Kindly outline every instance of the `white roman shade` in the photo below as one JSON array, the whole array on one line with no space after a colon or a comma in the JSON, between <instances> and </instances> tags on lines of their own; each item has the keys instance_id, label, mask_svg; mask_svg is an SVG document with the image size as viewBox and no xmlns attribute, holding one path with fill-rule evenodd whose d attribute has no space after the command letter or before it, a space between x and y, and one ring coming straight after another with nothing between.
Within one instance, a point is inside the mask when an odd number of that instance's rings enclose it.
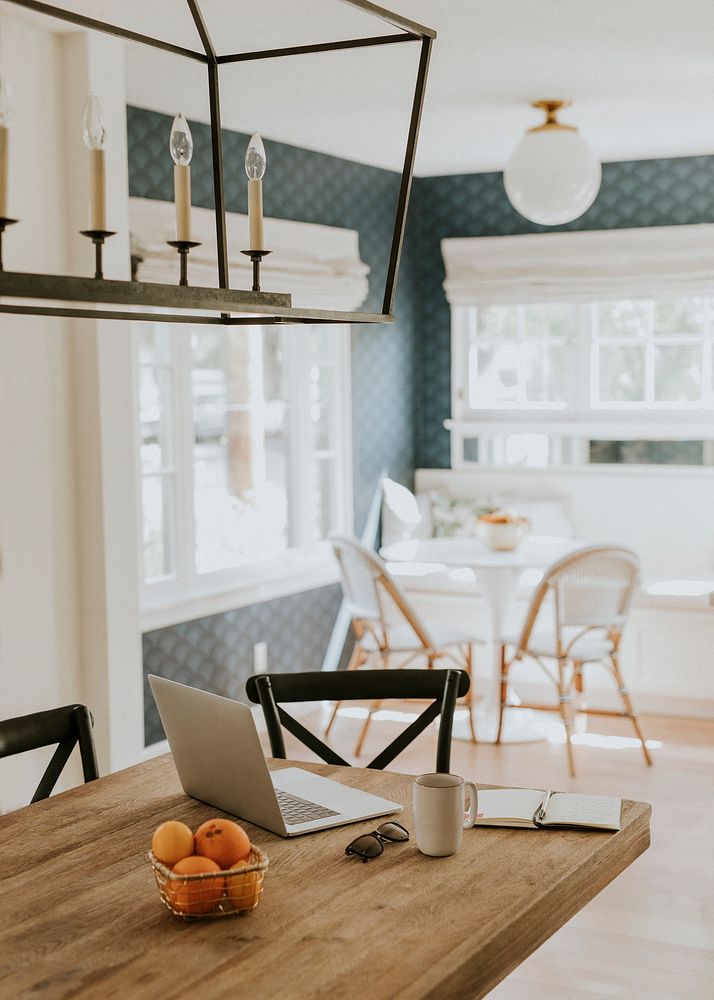
<instances>
[{"instance_id":1,"label":"white roman shade","mask_svg":"<svg viewBox=\"0 0 714 1000\"><path fill-rule=\"evenodd\" d=\"M357 311L367 296L369 267L360 260L358 233L351 230L280 219L265 218L266 245L273 251L263 262L261 270L261 288L265 291L292 293L293 306L334 310ZM179 282L179 254L166 243L175 239L175 210L172 202L130 198L130 220L133 252L140 258L138 274L141 281ZM189 283L197 286L217 287L215 215L212 210L193 207L191 212L192 238L202 244L190 253L188 266ZM248 243L248 217L228 212L226 216L231 288L251 289L252 265L240 252Z\"/></svg>"},{"instance_id":2,"label":"white roman shade","mask_svg":"<svg viewBox=\"0 0 714 1000\"><path fill-rule=\"evenodd\" d=\"M517 236L443 239L441 244L446 270L445 291L451 305L530 303L542 301L594 301L605 298L646 297L662 295L714 295L714 224L693 225L622 230L547 233Z\"/></svg>"}]
</instances>

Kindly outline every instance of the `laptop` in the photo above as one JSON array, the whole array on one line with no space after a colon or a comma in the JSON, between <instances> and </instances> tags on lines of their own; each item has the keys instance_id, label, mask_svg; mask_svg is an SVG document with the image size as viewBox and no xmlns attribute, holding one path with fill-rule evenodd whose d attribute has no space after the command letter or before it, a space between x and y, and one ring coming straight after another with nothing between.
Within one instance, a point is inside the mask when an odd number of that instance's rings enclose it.
<instances>
[{"instance_id":1,"label":"laptop","mask_svg":"<svg viewBox=\"0 0 714 1000\"><path fill-rule=\"evenodd\" d=\"M295 767L270 771L261 746L251 709L242 703L150 674L148 679L170 747L181 784L186 794L284 837L292 837L401 811L401 805Z\"/></svg>"}]
</instances>

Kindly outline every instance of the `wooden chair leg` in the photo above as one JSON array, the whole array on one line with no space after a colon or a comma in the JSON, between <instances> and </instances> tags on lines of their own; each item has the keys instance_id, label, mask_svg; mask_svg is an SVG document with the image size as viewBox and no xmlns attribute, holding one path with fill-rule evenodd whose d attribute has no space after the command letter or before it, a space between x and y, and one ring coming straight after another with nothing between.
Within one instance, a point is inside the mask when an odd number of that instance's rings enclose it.
<instances>
[{"instance_id":1,"label":"wooden chair leg","mask_svg":"<svg viewBox=\"0 0 714 1000\"><path fill-rule=\"evenodd\" d=\"M637 736L640 741L645 760L648 766L652 766L653 762L646 744L646 741L628 691L625 685L623 676L620 669L617 654L613 653L610 656L613 672L625 710L625 714L631 721Z\"/></svg>"},{"instance_id":2,"label":"wooden chair leg","mask_svg":"<svg viewBox=\"0 0 714 1000\"><path fill-rule=\"evenodd\" d=\"M367 653L358 642L354 649L348 665L346 669L351 670L359 669L369 657ZM341 704L338 700L335 704L330 718L323 732L323 737L327 738L338 713Z\"/></svg>"},{"instance_id":3,"label":"wooden chair leg","mask_svg":"<svg viewBox=\"0 0 714 1000\"><path fill-rule=\"evenodd\" d=\"M465 670L469 674L470 684L469 690L464 700L468 710L469 725L471 733L471 740L474 744L478 742L473 716L473 707L474 703L473 698L474 686L473 679L473 644L467 643L465 649Z\"/></svg>"},{"instance_id":4,"label":"wooden chair leg","mask_svg":"<svg viewBox=\"0 0 714 1000\"><path fill-rule=\"evenodd\" d=\"M564 659L558 659L558 671L559 681L558 685L559 707L565 730L566 738L566 746L569 770L571 777L576 775L572 743L572 702L571 685L566 677L567 663Z\"/></svg>"},{"instance_id":5,"label":"wooden chair leg","mask_svg":"<svg viewBox=\"0 0 714 1000\"><path fill-rule=\"evenodd\" d=\"M576 698L575 711L588 711L583 699L584 691L583 664L581 661L573 661L573 690Z\"/></svg>"},{"instance_id":6,"label":"wooden chair leg","mask_svg":"<svg viewBox=\"0 0 714 1000\"><path fill-rule=\"evenodd\" d=\"M505 645L501 645L500 650L500 667L501 671L500 684L500 696L498 726L495 743L499 744L501 740L503 721L503 715L507 700L508 681L507 677L510 664L506 661L506 649Z\"/></svg>"}]
</instances>

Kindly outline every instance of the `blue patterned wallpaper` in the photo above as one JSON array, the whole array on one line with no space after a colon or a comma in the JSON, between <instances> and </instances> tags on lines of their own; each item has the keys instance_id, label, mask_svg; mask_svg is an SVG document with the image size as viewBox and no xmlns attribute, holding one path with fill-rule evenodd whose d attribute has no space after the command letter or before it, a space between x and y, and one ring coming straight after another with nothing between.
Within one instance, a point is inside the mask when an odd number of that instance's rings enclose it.
<instances>
[{"instance_id":1,"label":"blue patterned wallpaper","mask_svg":"<svg viewBox=\"0 0 714 1000\"><path fill-rule=\"evenodd\" d=\"M449 436L442 423L450 416L450 312L443 288L444 270L439 241L446 237L509 235L543 231L596 230L714 222L714 155L673 159L660 159L603 164L603 184L595 202L582 217L563 227L543 227L528 222L515 211L506 198L501 172L417 179L412 206L414 231L417 303L419 320L416 333L415 397L419 402L415 410L416 467L448 467L450 460Z\"/></svg>"},{"instance_id":2,"label":"blue patterned wallpaper","mask_svg":"<svg viewBox=\"0 0 714 1000\"><path fill-rule=\"evenodd\" d=\"M330 586L155 630L143 637L145 740L147 746L164 738L163 730L146 678L147 673L158 674L189 685L212 690L227 697L245 701L245 681L252 672L253 644L259 641L268 641L269 670L300 671L320 669L329 635L329 625L334 621L341 599L340 586Z\"/></svg>"}]
</instances>

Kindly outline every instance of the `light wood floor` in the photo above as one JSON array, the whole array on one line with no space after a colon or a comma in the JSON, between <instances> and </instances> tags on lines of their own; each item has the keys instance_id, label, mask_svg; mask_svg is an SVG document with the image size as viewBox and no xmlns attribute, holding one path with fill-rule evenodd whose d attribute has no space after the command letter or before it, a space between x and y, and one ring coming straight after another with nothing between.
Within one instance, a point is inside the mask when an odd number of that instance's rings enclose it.
<instances>
[{"instance_id":1,"label":"light wood floor","mask_svg":"<svg viewBox=\"0 0 714 1000\"><path fill-rule=\"evenodd\" d=\"M496 1000L583 1000L595 997L662 1000L714 1000L714 722L656 717L642 717L647 739L663 744L653 749L654 767L646 768L640 750L584 746L576 748L577 779L568 778L564 745L548 742L497 747L454 740L451 770L484 783L551 788L613 795L650 802L653 806L652 847L490 994ZM360 720L340 717L333 728L331 743L341 755L357 764L369 761L400 727L393 721L373 722L362 759L352 755ZM395 762L392 769L415 774L434 769L435 735L427 732ZM592 733L631 736L627 726L619 721L593 717L588 728ZM311 755L297 743L286 739L288 756L311 759ZM317 731L317 713L304 723ZM419 706L405 706L407 712Z\"/></svg>"}]
</instances>

